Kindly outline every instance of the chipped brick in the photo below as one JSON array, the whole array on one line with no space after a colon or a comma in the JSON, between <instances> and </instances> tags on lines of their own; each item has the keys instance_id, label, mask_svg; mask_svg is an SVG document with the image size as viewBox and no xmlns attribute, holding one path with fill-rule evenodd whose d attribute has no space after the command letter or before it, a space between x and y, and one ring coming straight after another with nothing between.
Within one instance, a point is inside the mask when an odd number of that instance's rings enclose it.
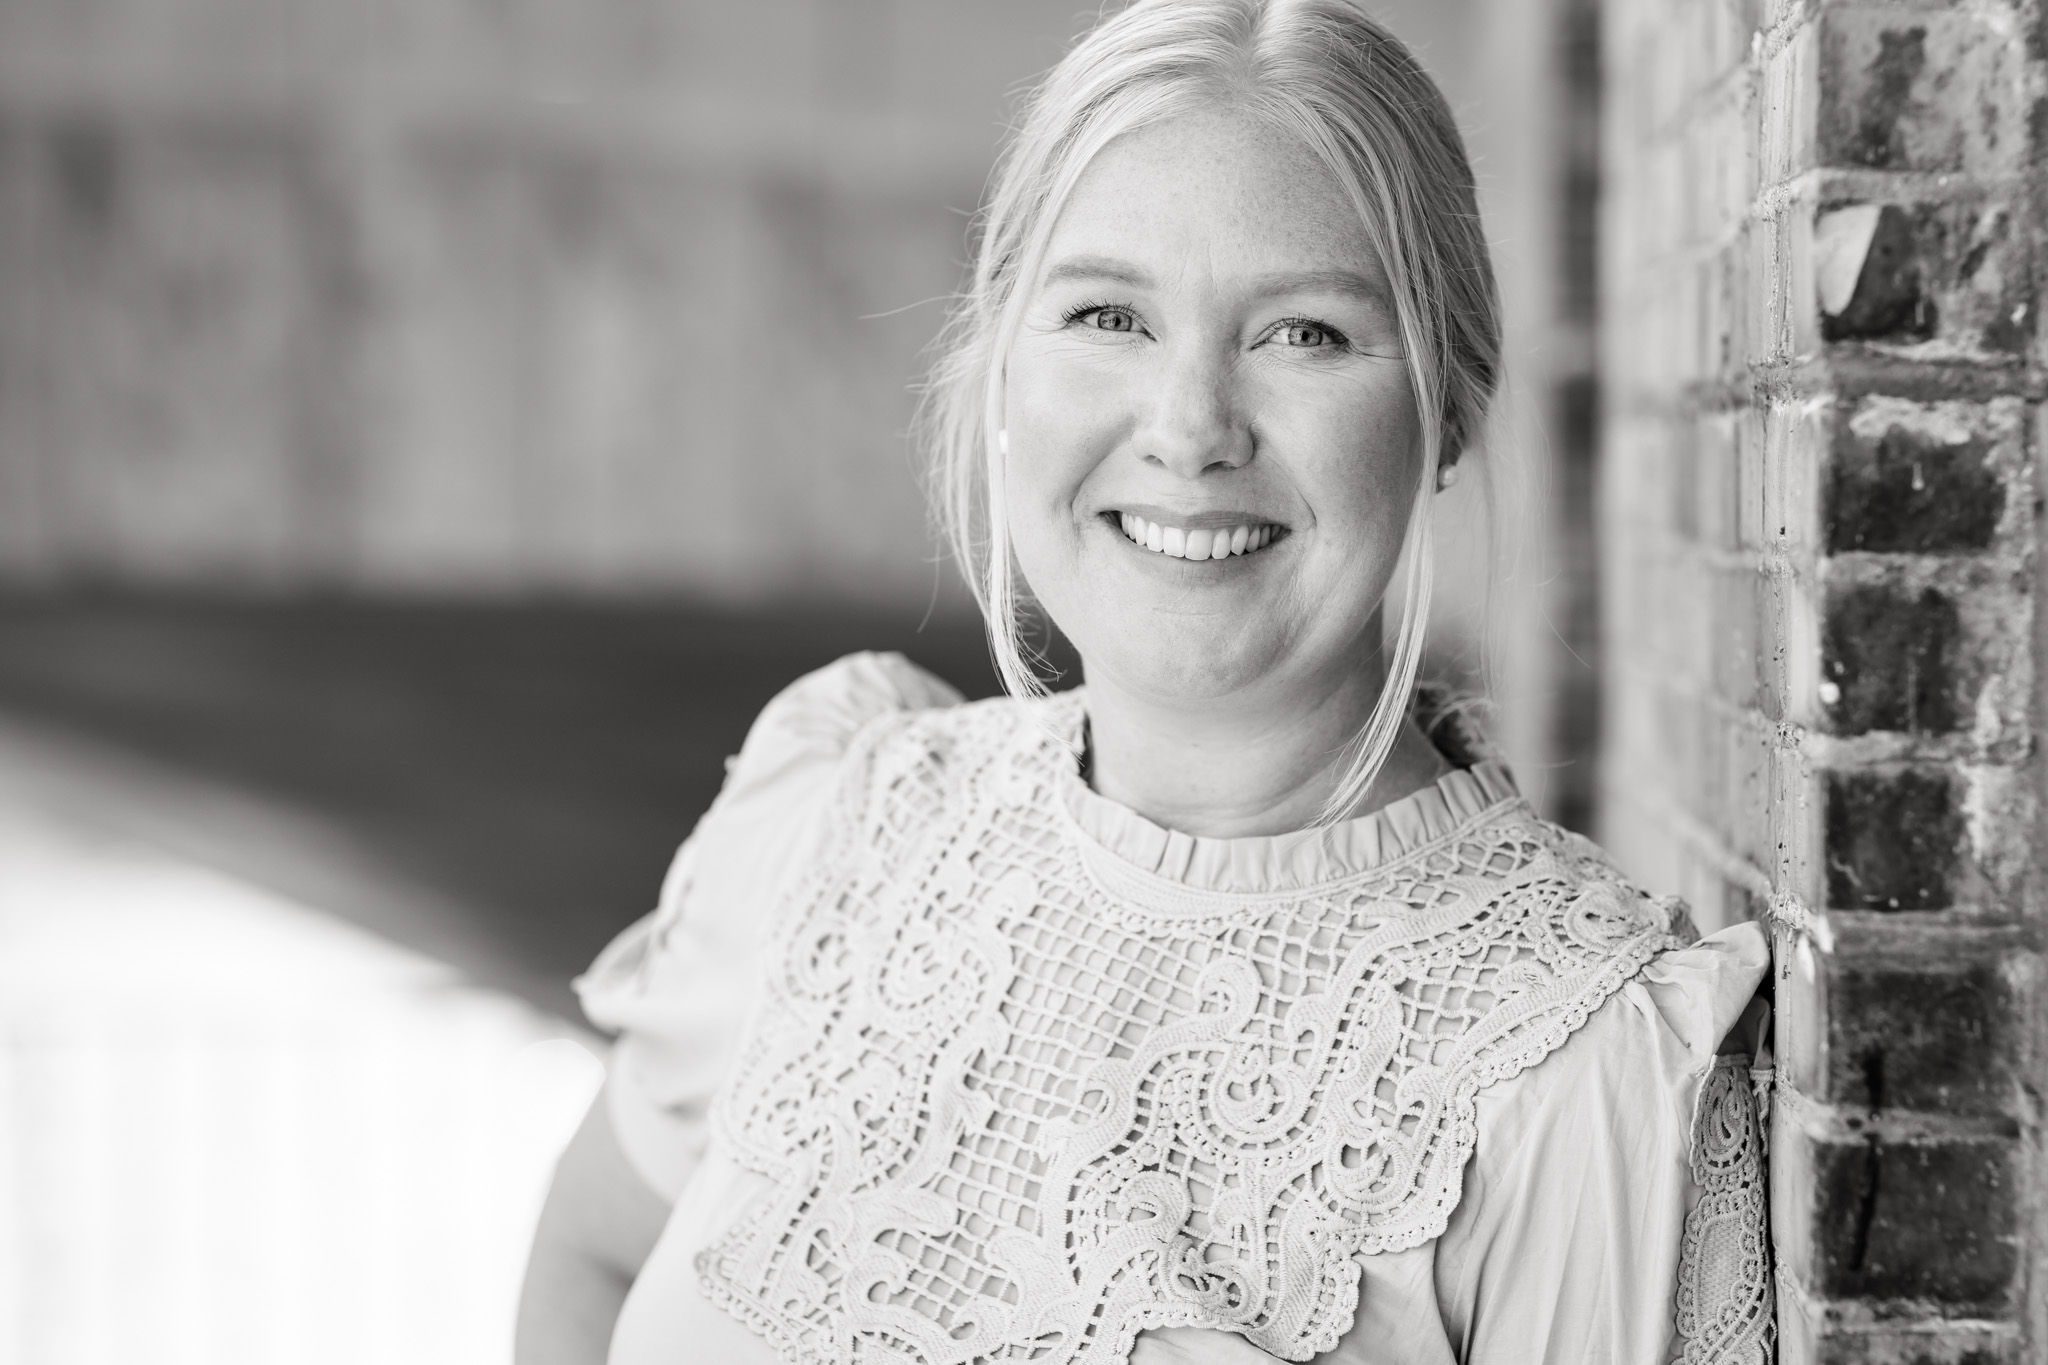
<instances>
[{"instance_id":1,"label":"chipped brick","mask_svg":"<svg viewBox=\"0 0 2048 1365\"><path fill-rule=\"evenodd\" d=\"M1925 293L1911 218L1899 205L1883 205L1851 297L1839 313L1823 313L1820 332L1826 341L1874 339L1923 340L1934 334L1937 314L1935 302Z\"/></svg>"}]
</instances>

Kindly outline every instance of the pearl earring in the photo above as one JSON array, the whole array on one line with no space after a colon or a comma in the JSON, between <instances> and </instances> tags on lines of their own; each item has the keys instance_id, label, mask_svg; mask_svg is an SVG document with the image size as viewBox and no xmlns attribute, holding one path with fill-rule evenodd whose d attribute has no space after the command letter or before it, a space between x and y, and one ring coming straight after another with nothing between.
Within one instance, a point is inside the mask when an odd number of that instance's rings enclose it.
<instances>
[{"instance_id":1,"label":"pearl earring","mask_svg":"<svg viewBox=\"0 0 2048 1365\"><path fill-rule=\"evenodd\" d=\"M1437 477L1437 483L1439 490L1447 489L1456 483L1458 476L1458 468L1456 464L1440 466Z\"/></svg>"},{"instance_id":2,"label":"pearl earring","mask_svg":"<svg viewBox=\"0 0 2048 1365\"><path fill-rule=\"evenodd\" d=\"M1009 452L1009 441L1007 429L999 429L997 436L997 446L1000 454L1007 456Z\"/></svg>"}]
</instances>

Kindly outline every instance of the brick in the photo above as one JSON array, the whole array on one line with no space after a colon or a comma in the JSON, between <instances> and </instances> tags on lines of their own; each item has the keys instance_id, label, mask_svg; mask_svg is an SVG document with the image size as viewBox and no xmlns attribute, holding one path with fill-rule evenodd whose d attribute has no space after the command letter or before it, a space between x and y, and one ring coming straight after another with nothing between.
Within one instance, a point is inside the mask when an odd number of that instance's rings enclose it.
<instances>
[{"instance_id":1,"label":"brick","mask_svg":"<svg viewBox=\"0 0 2048 1365\"><path fill-rule=\"evenodd\" d=\"M2023 354L2035 333L2034 285L2029 267L2027 235L2015 225L2016 211L2003 202L1921 208L1916 213L1915 232L1929 288L1941 318L1938 335L1988 355L2009 356Z\"/></svg>"},{"instance_id":2,"label":"brick","mask_svg":"<svg viewBox=\"0 0 2048 1365\"><path fill-rule=\"evenodd\" d=\"M1955 884L1960 878L1966 826L1955 784L1944 771L1908 769L1834 772L1827 774L1824 831L1828 904L1841 909L1924 910L1945 908L1953 903Z\"/></svg>"},{"instance_id":3,"label":"brick","mask_svg":"<svg viewBox=\"0 0 2048 1365\"><path fill-rule=\"evenodd\" d=\"M1830 958L1827 987L1829 1098L1845 1105L1971 1116L2013 1115L2019 1112L2020 1003L2010 980L1996 960L1943 965Z\"/></svg>"},{"instance_id":4,"label":"brick","mask_svg":"<svg viewBox=\"0 0 2048 1365\"><path fill-rule=\"evenodd\" d=\"M1998 1304L2009 1296L2019 1261L2014 1229L2017 1189L2009 1142L1999 1140L1887 1143L1873 1136L1862 1142L1816 1142L1811 1157L1813 1215L1811 1275L1814 1289L1824 1296L1924 1300L1953 1305Z\"/></svg>"},{"instance_id":5,"label":"brick","mask_svg":"<svg viewBox=\"0 0 2048 1365\"><path fill-rule=\"evenodd\" d=\"M2034 335L2033 290L2025 234L2018 229L2016 209L2002 198L1882 205L1850 300L1837 312L1821 316L1821 339L1835 343L1865 343L1886 347L1911 346L1933 340L1943 343L1944 358L1975 358L1997 363L2023 353ZM1831 203L1822 210L1824 216L1845 206Z\"/></svg>"},{"instance_id":6,"label":"brick","mask_svg":"<svg viewBox=\"0 0 2048 1365\"><path fill-rule=\"evenodd\" d=\"M1739 545L1739 485L1738 420L1728 412L1703 415L1697 422L1690 482L1695 536L1703 545L1732 550Z\"/></svg>"},{"instance_id":7,"label":"brick","mask_svg":"<svg viewBox=\"0 0 2048 1365\"><path fill-rule=\"evenodd\" d=\"M1809 617L1806 594L1792 577L1777 572L1758 575L1756 605L1759 618L1756 659L1755 702L1765 720L1776 723L1787 719L1793 687L1800 685L1789 666L1796 660L1802 675L1806 672L1804 661L1813 655L1807 642Z\"/></svg>"},{"instance_id":8,"label":"brick","mask_svg":"<svg viewBox=\"0 0 2048 1365\"><path fill-rule=\"evenodd\" d=\"M1874 730L1937 734L1953 731L1967 719L1966 703L1959 698L1957 654L1961 632L1955 602L1932 587L1915 592L1885 584L1855 585L1832 591L1827 603L1823 641L1823 678L1834 684L1836 700L1827 708L1832 730L1839 734L1856 734Z\"/></svg>"},{"instance_id":9,"label":"brick","mask_svg":"<svg viewBox=\"0 0 2048 1365\"><path fill-rule=\"evenodd\" d=\"M1964 807L1970 812L1972 896L1981 896L1986 908L2019 908L2025 901L2030 870L2040 859L2039 792L2032 755L2021 753L2017 763L1973 765L1967 770L1969 785ZM2014 699L2024 709L2025 699Z\"/></svg>"},{"instance_id":10,"label":"brick","mask_svg":"<svg viewBox=\"0 0 2048 1365\"><path fill-rule=\"evenodd\" d=\"M1887 27L1874 34L1874 52L1866 50L1870 43L1853 43L1840 19L1835 20L1824 45L1827 63L1823 89L1830 98L1824 122L1824 146L1831 157L1855 165L1889 169L1910 164L1911 152L1907 146L1913 87L1927 71L1926 25Z\"/></svg>"},{"instance_id":11,"label":"brick","mask_svg":"<svg viewBox=\"0 0 2048 1365\"><path fill-rule=\"evenodd\" d=\"M1941 1341L1929 1343L1925 1331L1903 1340L1898 1336L1876 1337L1860 1334L1831 1337L1819 1358L1820 1365L2021 1365L2016 1345L1987 1348Z\"/></svg>"},{"instance_id":12,"label":"brick","mask_svg":"<svg viewBox=\"0 0 2048 1365\"><path fill-rule=\"evenodd\" d=\"M1851 298L1838 313L1822 313L1822 338L1828 341L1877 338L1923 340L1934 335L1936 308L1924 285L1912 220L1906 210L1896 205L1883 205L1880 210Z\"/></svg>"},{"instance_id":13,"label":"brick","mask_svg":"<svg viewBox=\"0 0 2048 1365\"><path fill-rule=\"evenodd\" d=\"M1823 164L1884 170L1997 173L2017 170L2026 156L2029 110L2018 47L1994 16L1954 10L1900 14L1895 11L1835 8L1821 13L1818 145Z\"/></svg>"},{"instance_id":14,"label":"brick","mask_svg":"<svg viewBox=\"0 0 2048 1365\"><path fill-rule=\"evenodd\" d=\"M2018 1333L2005 1325L1986 1321L1926 1320L1892 1311L1875 1316L1853 1301L1814 1301L1781 1294L1779 1298L1779 1336L1777 1361L1782 1365L2022 1365Z\"/></svg>"},{"instance_id":15,"label":"brick","mask_svg":"<svg viewBox=\"0 0 2048 1365\"><path fill-rule=\"evenodd\" d=\"M1710 609L1715 631L1709 645L1716 691L1726 700L1739 706L1755 705L1759 673L1758 638L1762 616L1759 599L1763 578L1753 570L1739 569L1720 573L1711 580L1712 601Z\"/></svg>"},{"instance_id":16,"label":"brick","mask_svg":"<svg viewBox=\"0 0 2048 1365\"><path fill-rule=\"evenodd\" d=\"M1821 80L1821 45L1815 24L1803 25L1769 60L1764 71L1762 109L1772 111L1778 116L1764 118L1758 133L1759 181L1764 187L1779 184L1812 168L1822 155L1815 135L1821 122L1818 114Z\"/></svg>"},{"instance_id":17,"label":"brick","mask_svg":"<svg viewBox=\"0 0 2048 1365\"><path fill-rule=\"evenodd\" d=\"M1991 448L1981 435L1903 421L1876 424L1853 421L1838 424L1824 492L1826 548L1832 552L1940 553L1988 548L2005 511L2005 483L1987 461Z\"/></svg>"},{"instance_id":18,"label":"brick","mask_svg":"<svg viewBox=\"0 0 2048 1365\"><path fill-rule=\"evenodd\" d=\"M1753 723L1740 728L1724 742L1730 761L1728 803L1731 845L1739 855L1756 866L1768 868L1774 860L1770 816L1774 758L1767 728Z\"/></svg>"},{"instance_id":19,"label":"brick","mask_svg":"<svg viewBox=\"0 0 2048 1365\"><path fill-rule=\"evenodd\" d=\"M1739 413L1734 420L1734 533L1731 547L1761 549L1769 539L1766 529L1766 427L1764 415L1752 408Z\"/></svg>"},{"instance_id":20,"label":"brick","mask_svg":"<svg viewBox=\"0 0 2048 1365\"><path fill-rule=\"evenodd\" d=\"M1781 1341L1779 1359L1782 1365L2022 1365L2018 1344L2010 1333L1998 1334L1977 1323L1935 1328L1926 1324L1872 1328L1859 1323L1853 1330L1836 1330L1820 1340L1812 1340L1808 1324L1786 1321L1781 1307Z\"/></svg>"},{"instance_id":21,"label":"brick","mask_svg":"<svg viewBox=\"0 0 2048 1365\"><path fill-rule=\"evenodd\" d=\"M1783 362L1802 349L1800 333L1806 317L1815 311L1803 301L1813 298L1812 288L1799 286L1800 262L1811 255L1799 242L1812 234L1803 218L1792 222L1783 216L1753 221L1746 235L1747 265L1745 273L1752 296L1751 304L1743 313L1747 330L1746 351L1753 365ZM1791 279L1780 279L1780 265Z\"/></svg>"}]
</instances>

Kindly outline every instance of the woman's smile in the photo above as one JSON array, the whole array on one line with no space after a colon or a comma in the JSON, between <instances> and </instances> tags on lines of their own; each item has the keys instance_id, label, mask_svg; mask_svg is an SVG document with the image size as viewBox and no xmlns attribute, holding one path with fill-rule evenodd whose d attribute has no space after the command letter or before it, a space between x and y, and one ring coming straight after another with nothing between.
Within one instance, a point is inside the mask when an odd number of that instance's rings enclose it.
<instances>
[{"instance_id":1,"label":"woman's smile","mask_svg":"<svg viewBox=\"0 0 2048 1365\"><path fill-rule=\"evenodd\" d=\"M1287 535L1287 527L1246 513L1228 512L1175 515L1155 508L1135 508L1102 513L1104 522L1114 528L1129 544L1149 554L1193 562L1241 559L1265 550Z\"/></svg>"}]
</instances>

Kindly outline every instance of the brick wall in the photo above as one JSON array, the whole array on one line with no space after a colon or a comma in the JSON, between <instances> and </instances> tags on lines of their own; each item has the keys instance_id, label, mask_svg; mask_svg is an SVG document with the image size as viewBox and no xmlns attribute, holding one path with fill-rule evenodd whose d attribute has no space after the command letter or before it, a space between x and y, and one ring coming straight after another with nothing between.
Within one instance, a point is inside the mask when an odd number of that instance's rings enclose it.
<instances>
[{"instance_id":1,"label":"brick wall","mask_svg":"<svg viewBox=\"0 0 2048 1365\"><path fill-rule=\"evenodd\" d=\"M1640 876L1690 895L1705 925L1758 915L1774 926L1781 1059L1771 1141L1784 1361L2048 1362L2048 1261L2043 1254L2041 848L2037 597L2043 348L2036 323L2048 30L2035 3L1829 3L1824 0L1608 0L1603 369L1607 392L1600 517L1606 562L1603 835Z\"/></svg>"}]
</instances>

